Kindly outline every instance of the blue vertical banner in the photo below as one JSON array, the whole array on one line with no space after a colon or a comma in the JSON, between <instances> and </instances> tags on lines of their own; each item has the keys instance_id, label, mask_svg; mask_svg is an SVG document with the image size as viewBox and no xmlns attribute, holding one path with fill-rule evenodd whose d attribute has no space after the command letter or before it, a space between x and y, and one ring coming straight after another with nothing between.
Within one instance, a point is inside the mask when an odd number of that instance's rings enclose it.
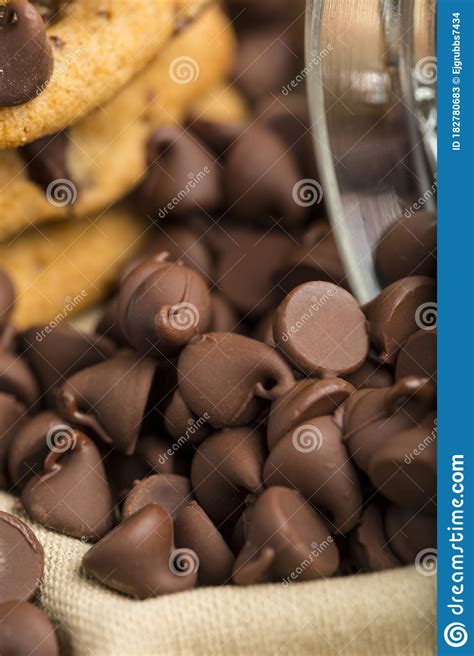
<instances>
[{"instance_id":1,"label":"blue vertical banner","mask_svg":"<svg viewBox=\"0 0 474 656\"><path fill-rule=\"evenodd\" d=\"M439 230L438 251L439 273L438 326L439 345L438 498L438 655L474 654L474 389L472 377L474 366L474 0L438 0L438 222Z\"/></svg>"}]
</instances>

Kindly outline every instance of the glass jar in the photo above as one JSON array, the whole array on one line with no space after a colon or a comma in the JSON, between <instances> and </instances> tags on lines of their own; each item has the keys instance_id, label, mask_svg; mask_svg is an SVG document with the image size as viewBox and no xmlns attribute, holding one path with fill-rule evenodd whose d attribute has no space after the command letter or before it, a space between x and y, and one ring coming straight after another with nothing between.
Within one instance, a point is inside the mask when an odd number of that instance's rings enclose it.
<instances>
[{"instance_id":1,"label":"glass jar","mask_svg":"<svg viewBox=\"0 0 474 656\"><path fill-rule=\"evenodd\" d=\"M403 217L415 216L418 210L436 210L436 0L308 0L306 35L307 77L315 146L321 179L329 215L353 290L363 304L381 291L374 265L373 253L379 238L393 222Z\"/></svg>"}]
</instances>

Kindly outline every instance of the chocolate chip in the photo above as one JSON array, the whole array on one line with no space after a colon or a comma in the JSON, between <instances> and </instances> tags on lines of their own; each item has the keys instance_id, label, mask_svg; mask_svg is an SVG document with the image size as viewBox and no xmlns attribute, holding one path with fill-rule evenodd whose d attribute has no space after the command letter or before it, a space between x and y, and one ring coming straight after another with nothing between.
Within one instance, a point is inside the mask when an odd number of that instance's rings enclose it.
<instances>
[{"instance_id":1,"label":"chocolate chip","mask_svg":"<svg viewBox=\"0 0 474 656\"><path fill-rule=\"evenodd\" d=\"M364 509L358 525L350 537L350 550L352 562L358 571L367 572L375 572L390 569L401 566L400 562L391 549L384 531L384 520L380 504L373 502Z\"/></svg>"},{"instance_id":2,"label":"chocolate chip","mask_svg":"<svg viewBox=\"0 0 474 656\"><path fill-rule=\"evenodd\" d=\"M16 295L13 283L11 279L7 273L0 269L0 333L2 328L6 326L10 318L14 308Z\"/></svg>"},{"instance_id":3,"label":"chocolate chip","mask_svg":"<svg viewBox=\"0 0 474 656\"><path fill-rule=\"evenodd\" d=\"M363 308L368 320L371 340L380 361L386 363L394 364L401 346L417 330L424 327L423 323L426 309L435 310L436 290L436 284L433 279L421 276L415 276L399 280L385 289L372 301Z\"/></svg>"},{"instance_id":4,"label":"chocolate chip","mask_svg":"<svg viewBox=\"0 0 474 656\"><path fill-rule=\"evenodd\" d=\"M218 208L222 201L221 174L219 167L202 142L179 126L169 126L154 133L147 144L147 158L148 172L139 192L141 203L147 212L157 213L161 220L170 214L176 217L182 217L194 211L203 212L210 212Z\"/></svg>"},{"instance_id":5,"label":"chocolate chip","mask_svg":"<svg viewBox=\"0 0 474 656\"><path fill-rule=\"evenodd\" d=\"M75 373L83 369L104 361L112 356L116 349L114 343L106 337L86 334L70 326L58 326L53 329L47 327L37 326L26 331L23 336L26 348L25 355L40 383L42 391L51 406L55 404L56 398L56 388Z\"/></svg>"},{"instance_id":6,"label":"chocolate chip","mask_svg":"<svg viewBox=\"0 0 474 656\"><path fill-rule=\"evenodd\" d=\"M435 504L437 482L436 469L436 426L421 425L401 432L394 439L390 439L374 452L369 462L368 469L369 478L373 484L387 499L400 506L433 512Z\"/></svg>"},{"instance_id":7,"label":"chocolate chip","mask_svg":"<svg viewBox=\"0 0 474 656\"><path fill-rule=\"evenodd\" d=\"M213 280L213 264L205 240L201 238L190 229L184 226L164 226L161 233L156 241L156 253L161 252L167 252L171 261L181 260L188 268L193 269L207 280Z\"/></svg>"},{"instance_id":8,"label":"chocolate chip","mask_svg":"<svg viewBox=\"0 0 474 656\"><path fill-rule=\"evenodd\" d=\"M211 296L211 309L212 315L210 327L210 332L238 332L239 324L239 318L237 313L221 294L212 291Z\"/></svg>"},{"instance_id":9,"label":"chocolate chip","mask_svg":"<svg viewBox=\"0 0 474 656\"><path fill-rule=\"evenodd\" d=\"M192 549L197 555L199 560L199 570L198 577L200 585L211 586L223 585L230 582L235 559L224 539L211 520L197 502L193 501L180 511L175 521L176 547Z\"/></svg>"},{"instance_id":10,"label":"chocolate chip","mask_svg":"<svg viewBox=\"0 0 474 656\"><path fill-rule=\"evenodd\" d=\"M52 135L45 136L18 149L18 151L26 165L26 169L31 180L40 186L46 192L50 184L57 180L72 180L68 165L67 159L69 144L69 138L67 132L59 132Z\"/></svg>"},{"instance_id":11,"label":"chocolate chip","mask_svg":"<svg viewBox=\"0 0 474 656\"><path fill-rule=\"evenodd\" d=\"M105 362L83 369L72 376L58 391L58 410L66 420L91 430L106 443L111 444L123 453L130 455L134 452L149 399L156 368L155 362L150 359L137 356L133 352L124 350Z\"/></svg>"},{"instance_id":12,"label":"chocolate chip","mask_svg":"<svg viewBox=\"0 0 474 656\"><path fill-rule=\"evenodd\" d=\"M267 487L275 485L291 487L298 490L314 506L329 513L335 530L347 534L357 523L362 505L362 496L357 472L349 460L349 455L342 440L342 433L330 415L306 421L280 439L270 453L264 469L264 482Z\"/></svg>"},{"instance_id":13,"label":"chocolate chip","mask_svg":"<svg viewBox=\"0 0 474 656\"><path fill-rule=\"evenodd\" d=\"M0 561L2 565L0 569L0 604L13 601L17 602L26 601L34 596L40 586L43 575L44 565L44 556L42 547L33 532L18 518L10 514L0 511ZM3 646L0 641L0 645L3 654ZM0 622L0 634L2 624Z\"/></svg>"},{"instance_id":14,"label":"chocolate chip","mask_svg":"<svg viewBox=\"0 0 474 656\"><path fill-rule=\"evenodd\" d=\"M404 564L410 564L415 562L418 555L425 550L430 550L434 555L437 542L437 523L435 514L422 513L390 504L387 509L385 516L385 531L391 548Z\"/></svg>"},{"instance_id":15,"label":"chocolate chip","mask_svg":"<svg viewBox=\"0 0 474 656\"><path fill-rule=\"evenodd\" d=\"M384 283L388 285L407 276L427 276L436 279L437 260L436 256L437 240L437 223L436 216L428 212L419 212L412 216L406 217L388 229L379 242L376 253L376 266Z\"/></svg>"},{"instance_id":16,"label":"chocolate chip","mask_svg":"<svg viewBox=\"0 0 474 656\"><path fill-rule=\"evenodd\" d=\"M231 146L242 134L246 128L245 124L212 120L197 116L195 119L192 115L189 119L189 124L192 131L220 160L225 156L227 151Z\"/></svg>"},{"instance_id":17,"label":"chocolate chip","mask_svg":"<svg viewBox=\"0 0 474 656\"><path fill-rule=\"evenodd\" d=\"M193 414L183 399L178 388L173 394L169 404L164 411L164 421L166 429L170 436L176 438L181 446L190 446L198 444L208 435L211 429L205 418L200 418Z\"/></svg>"},{"instance_id":18,"label":"chocolate chip","mask_svg":"<svg viewBox=\"0 0 474 656\"><path fill-rule=\"evenodd\" d=\"M275 351L266 345L246 337L230 333L210 333L195 339L182 351L178 363L179 384L180 392L185 402L197 417L206 417L208 422L216 428L243 425L250 422L258 416L265 401L273 401L287 391L294 384L294 378L289 367Z\"/></svg>"},{"instance_id":19,"label":"chocolate chip","mask_svg":"<svg viewBox=\"0 0 474 656\"><path fill-rule=\"evenodd\" d=\"M105 308L96 329L97 334L103 335L111 339L117 344L121 346L127 346L127 339L121 329L118 319L118 296L114 296L105 306Z\"/></svg>"},{"instance_id":20,"label":"chocolate chip","mask_svg":"<svg viewBox=\"0 0 474 656\"><path fill-rule=\"evenodd\" d=\"M24 104L36 97L44 90L51 77L53 69L53 55L47 36L44 23L36 8L26 0L12 0L0 8L0 60L2 64L0 92L0 107L12 106Z\"/></svg>"},{"instance_id":21,"label":"chocolate chip","mask_svg":"<svg viewBox=\"0 0 474 656\"><path fill-rule=\"evenodd\" d=\"M394 377L390 368L376 362L369 358L364 363L356 372L346 375L345 379L357 389L374 389L390 387L394 381ZM420 372L409 372L415 375Z\"/></svg>"},{"instance_id":22,"label":"chocolate chip","mask_svg":"<svg viewBox=\"0 0 474 656\"><path fill-rule=\"evenodd\" d=\"M252 510L246 542L236 561L233 578L234 582L240 585L283 581L287 584L297 580L306 581L329 577L337 571L339 564L339 555L337 547L324 521L296 491L283 487L271 487L263 492L256 502Z\"/></svg>"},{"instance_id":23,"label":"chocolate chip","mask_svg":"<svg viewBox=\"0 0 474 656\"><path fill-rule=\"evenodd\" d=\"M279 349L292 364L308 375L314 374L336 376L350 373L357 370L367 358L369 347L365 318L356 301L347 291L331 283L323 282L313 282L302 285L291 292L280 305L276 311L274 326L274 339Z\"/></svg>"},{"instance_id":24,"label":"chocolate chip","mask_svg":"<svg viewBox=\"0 0 474 656\"><path fill-rule=\"evenodd\" d=\"M291 17L294 13L295 7L293 0L231 0L229 10L235 12L239 15L242 15L252 23L256 20L261 20L267 23L273 21L278 21L282 19Z\"/></svg>"},{"instance_id":25,"label":"chocolate chip","mask_svg":"<svg viewBox=\"0 0 474 656\"><path fill-rule=\"evenodd\" d=\"M243 229L237 231L233 231L226 251L218 260L216 277L219 283L219 288L232 305L245 315L259 316L275 304L277 297L278 290L274 283L275 272L281 262L289 253L293 246L293 242L288 235L282 232L267 232L249 229Z\"/></svg>"},{"instance_id":26,"label":"chocolate chip","mask_svg":"<svg viewBox=\"0 0 474 656\"><path fill-rule=\"evenodd\" d=\"M123 509L122 518L126 519L146 506L150 504L155 504L165 509L170 515L173 518L177 516L183 507L191 502L193 498L189 479L183 476L171 474L165 475L152 475L137 483L126 498Z\"/></svg>"},{"instance_id":27,"label":"chocolate chip","mask_svg":"<svg viewBox=\"0 0 474 656\"><path fill-rule=\"evenodd\" d=\"M83 434L72 430L65 430L62 434L57 433L57 439L44 463L44 470L41 476L30 479L23 490L21 498L24 507L29 516L40 524L70 536L94 541L99 539L113 527L113 503L100 452L91 440Z\"/></svg>"},{"instance_id":28,"label":"chocolate chip","mask_svg":"<svg viewBox=\"0 0 474 656\"><path fill-rule=\"evenodd\" d=\"M302 176L293 157L284 143L274 133L257 126L252 126L243 132L239 139L233 143L226 156L224 171L224 179L227 202L233 215L240 221L266 223L276 223L280 221L284 224L290 226L301 223L307 215L306 208L294 201L293 193Z\"/></svg>"},{"instance_id":29,"label":"chocolate chip","mask_svg":"<svg viewBox=\"0 0 474 656\"><path fill-rule=\"evenodd\" d=\"M122 282L119 294L118 309L120 325L130 344L143 353L150 353L159 357L176 353L194 336L208 329L211 317L210 295L205 280L194 270L184 266L182 262L168 262L165 256L160 255L148 259L128 273Z\"/></svg>"},{"instance_id":30,"label":"chocolate chip","mask_svg":"<svg viewBox=\"0 0 474 656\"><path fill-rule=\"evenodd\" d=\"M0 391L13 396L26 405L28 410L32 410L36 403L40 393L38 385L30 369L24 359L9 351L0 350Z\"/></svg>"},{"instance_id":31,"label":"chocolate chip","mask_svg":"<svg viewBox=\"0 0 474 656\"><path fill-rule=\"evenodd\" d=\"M41 610L32 604L16 600L0 604L0 652L6 656L20 656L24 654L35 654L35 656L59 656L59 648L54 629L47 615Z\"/></svg>"},{"instance_id":32,"label":"chocolate chip","mask_svg":"<svg viewBox=\"0 0 474 656\"><path fill-rule=\"evenodd\" d=\"M262 484L262 474L266 453L263 434L260 430L249 427L222 430L208 437L197 449L192 462L191 475L192 487L197 500L218 528L233 526L244 509L244 504L247 496L258 492Z\"/></svg>"},{"instance_id":33,"label":"chocolate chip","mask_svg":"<svg viewBox=\"0 0 474 656\"><path fill-rule=\"evenodd\" d=\"M137 598L143 599L190 589L196 585L199 564L196 555L190 550L174 548L173 523L166 510L156 505L149 505L133 515L120 524L91 549L83 558L83 569L109 588Z\"/></svg>"},{"instance_id":34,"label":"chocolate chip","mask_svg":"<svg viewBox=\"0 0 474 656\"><path fill-rule=\"evenodd\" d=\"M268 445L271 450L283 436L291 430L308 420L331 414L354 392L353 386L341 379L335 378L329 378L322 380L305 379L297 382L288 392L273 403L269 414L267 434Z\"/></svg>"},{"instance_id":35,"label":"chocolate chip","mask_svg":"<svg viewBox=\"0 0 474 656\"><path fill-rule=\"evenodd\" d=\"M58 415L51 411L45 411L36 415L24 423L17 432L15 439L11 444L8 454L8 471L13 485L23 487L30 478L39 475L42 471L44 462L50 451L50 445L55 443L55 428L59 434L66 430L73 432L72 427L67 427Z\"/></svg>"},{"instance_id":36,"label":"chocolate chip","mask_svg":"<svg viewBox=\"0 0 474 656\"><path fill-rule=\"evenodd\" d=\"M16 444L18 433L21 428L22 423L26 410L23 404L17 401L13 396L6 394L0 392L0 489L8 489L7 462L7 454L11 448L12 443Z\"/></svg>"},{"instance_id":37,"label":"chocolate chip","mask_svg":"<svg viewBox=\"0 0 474 656\"><path fill-rule=\"evenodd\" d=\"M395 373L397 379L412 375L417 376L426 376L436 381L437 373L437 334L435 330L424 330L422 329L410 336L402 346L398 355Z\"/></svg>"}]
</instances>

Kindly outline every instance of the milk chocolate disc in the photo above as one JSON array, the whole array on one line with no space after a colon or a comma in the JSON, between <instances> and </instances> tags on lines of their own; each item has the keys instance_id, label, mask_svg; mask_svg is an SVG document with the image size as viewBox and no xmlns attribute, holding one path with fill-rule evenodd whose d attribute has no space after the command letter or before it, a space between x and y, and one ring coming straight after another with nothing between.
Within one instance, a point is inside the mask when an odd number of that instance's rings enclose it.
<instances>
[{"instance_id":1,"label":"milk chocolate disc","mask_svg":"<svg viewBox=\"0 0 474 656\"><path fill-rule=\"evenodd\" d=\"M230 333L209 333L193 340L181 353L178 364L179 388L183 399L196 416L203 417L216 428L230 426L245 425L257 417L263 406L262 401L273 401L287 391L294 384L294 377L288 365L275 351L266 345L246 337Z\"/></svg>"},{"instance_id":2,"label":"milk chocolate disc","mask_svg":"<svg viewBox=\"0 0 474 656\"><path fill-rule=\"evenodd\" d=\"M90 439L83 434L75 431L65 433L51 448L50 452L44 463L44 471L41 476L32 478L26 485L21 496L23 506L30 517L44 526L73 537L91 540L98 540L112 528L114 521L114 510L112 497L99 450Z\"/></svg>"},{"instance_id":3,"label":"milk chocolate disc","mask_svg":"<svg viewBox=\"0 0 474 656\"><path fill-rule=\"evenodd\" d=\"M250 427L228 429L212 434L198 447L192 463L191 474L192 487L197 500L219 529L223 526L233 525L244 508L245 500L249 494L257 493L262 485L262 474L266 453L262 431Z\"/></svg>"},{"instance_id":4,"label":"milk chocolate disc","mask_svg":"<svg viewBox=\"0 0 474 656\"><path fill-rule=\"evenodd\" d=\"M13 515L0 511L0 604L13 601L26 601L34 596L41 583L44 566L44 556L42 547L33 533L23 522ZM0 622L0 636L2 626ZM0 648L3 652L1 641Z\"/></svg>"},{"instance_id":5,"label":"milk chocolate disc","mask_svg":"<svg viewBox=\"0 0 474 656\"><path fill-rule=\"evenodd\" d=\"M342 433L330 415L306 421L280 439L270 453L264 469L264 482L267 487L277 485L295 488L313 505L319 509L328 512L335 531L346 533L357 524L362 505L362 495L357 472L351 463L342 439Z\"/></svg>"},{"instance_id":6,"label":"milk chocolate disc","mask_svg":"<svg viewBox=\"0 0 474 656\"><path fill-rule=\"evenodd\" d=\"M0 604L0 653L4 656L19 656L23 655L48 656L59 656L59 647L53 625L45 613L40 609L32 604L16 600Z\"/></svg>"},{"instance_id":7,"label":"milk chocolate disc","mask_svg":"<svg viewBox=\"0 0 474 656\"><path fill-rule=\"evenodd\" d=\"M394 364L401 346L411 335L421 328L434 328L431 324L432 316L436 311L436 285L435 280L422 276L412 276L395 282L385 289L372 301L364 307L368 322L371 340L380 361L385 363Z\"/></svg>"},{"instance_id":8,"label":"milk chocolate disc","mask_svg":"<svg viewBox=\"0 0 474 656\"><path fill-rule=\"evenodd\" d=\"M236 584L245 585L258 583L283 581L287 584L299 580L303 581L329 577L335 573L339 565L339 554L336 544L325 523L318 514L296 491L283 487L271 487L263 492L252 509L246 542L235 563L233 579Z\"/></svg>"},{"instance_id":9,"label":"milk chocolate disc","mask_svg":"<svg viewBox=\"0 0 474 656\"><path fill-rule=\"evenodd\" d=\"M328 378L323 380L305 379L297 382L288 392L273 403L269 414L267 434L268 445L271 450L281 438L292 429L310 419L331 414L345 401L354 390L353 386L341 379L335 378Z\"/></svg>"},{"instance_id":10,"label":"milk chocolate disc","mask_svg":"<svg viewBox=\"0 0 474 656\"><path fill-rule=\"evenodd\" d=\"M177 548L190 548L196 553L199 559L199 584L207 586L223 585L230 582L232 577L232 571L235 559L224 538L204 511L194 500L189 505L182 508L175 521L175 539Z\"/></svg>"},{"instance_id":11,"label":"milk chocolate disc","mask_svg":"<svg viewBox=\"0 0 474 656\"><path fill-rule=\"evenodd\" d=\"M405 217L388 229L379 242L376 253L376 266L384 283L388 285L407 276L412 276L416 275L436 278L437 262L437 220L434 214L427 212L419 212L411 216Z\"/></svg>"},{"instance_id":12,"label":"milk chocolate disc","mask_svg":"<svg viewBox=\"0 0 474 656\"><path fill-rule=\"evenodd\" d=\"M24 104L41 94L51 78L53 70L53 56L43 20L34 5L26 0L12 0L0 7L0 60L2 68L0 91L0 107L12 106Z\"/></svg>"},{"instance_id":13,"label":"milk chocolate disc","mask_svg":"<svg viewBox=\"0 0 474 656\"><path fill-rule=\"evenodd\" d=\"M350 550L352 563L358 571L367 572L376 572L401 566L400 562L391 549L384 531L383 515L380 504L372 502L363 512L358 525L350 536Z\"/></svg>"},{"instance_id":14,"label":"milk chocolate disc","mask_svg":"<svg viewBox=\"0 0 474 656\"><path fill-rule=\"evenodd\" d=\"M176 517L184 506L190 503L193 498L189 479L183 476L173 474L163 475L159 474L148 477L137 483L126 498L123 509L122 518L126 519L146 506L152 504L158 505L166 510L172 518Z\"/></svg>"},{"instance_id":15,"label":"milk chocolate disc","mask_svg":"<svg viewBox=\"0 0 474 656\"><path fill-rule=\"evenodd\" d=\"M356 301L347 291L331 283L323 282L313 282L302 285L291 292L279 306L275 315L274 330L274 339L279 349L293 366L310 376L315 374L337 376L350 373L357 370L363 363L368 355L369 345L365 318Z\"/></svg>"},{"instance_id":16,"label":"milk chocolate disc","mask_svg":"<svg viewBox=\"0 0 474 656\"><path fill-rule=\"evenodd\" d=\"M166 510L156 505L149 505L125 520L109 533L83 557L83 566L85 571L93 576L105 586L136 598L143 599L190 589L196 585L199 562L195 553L190 550L176 549L174 545L172 520Z\"/></svg>"}]
</instances>

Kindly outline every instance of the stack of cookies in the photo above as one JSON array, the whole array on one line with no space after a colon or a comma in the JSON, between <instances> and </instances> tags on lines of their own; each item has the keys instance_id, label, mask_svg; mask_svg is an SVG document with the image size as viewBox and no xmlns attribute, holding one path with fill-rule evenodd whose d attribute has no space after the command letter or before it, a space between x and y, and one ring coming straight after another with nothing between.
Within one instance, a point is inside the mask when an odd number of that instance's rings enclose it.
<instances>
[{"instance_id":1,"label":"stack of cookies","mask_svg":"<svg viewBox=\"0 0 474 656\"><path fill-rule=\"evenodd\" d=\"M0 5L0 263L12 276L19 296L15 320L20 327L39 321L51 321L74 298L82 310L100 299L115 280L120 266L141 248L149 225L141 214L118 204L143 182L147 167L147 142L158 129L183 123L195 106L196 112L241 119L245 111L242 99L227 83L234 57L234 36L229 20L218 3L211 0L162 0L125 2L86 0L14 0Z\"/></svg>"}]
</instances>

